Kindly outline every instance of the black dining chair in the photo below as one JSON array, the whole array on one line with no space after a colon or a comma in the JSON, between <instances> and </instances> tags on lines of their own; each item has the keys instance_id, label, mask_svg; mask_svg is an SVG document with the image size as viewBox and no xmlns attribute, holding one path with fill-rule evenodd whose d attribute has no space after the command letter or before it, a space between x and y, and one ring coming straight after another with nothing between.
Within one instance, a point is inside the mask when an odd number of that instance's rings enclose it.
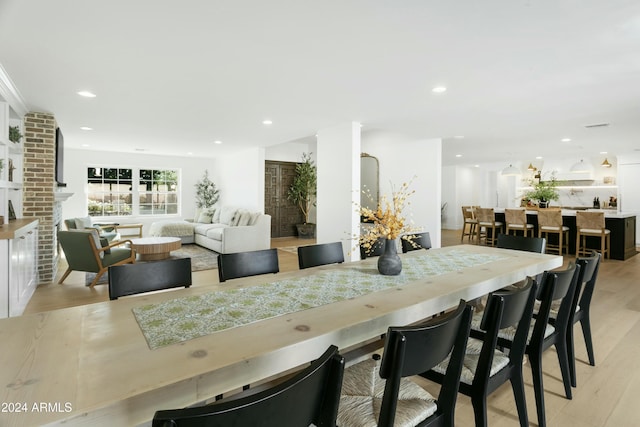
<instances>
[{"instance_id":1,"label":"black dining chair","mask_svg":"<svg viewBox=\"0 0 640 427\"><path fill-rule=\"evenodd\" d=\"M479 326L481 334L471 335L467 344L460 384L459 392L471 398L476 426L487 426L487 397L506 382L510 381L514 396L521 427L529 426L525 397L523 374L523 362L529 326L531 320L537 284L533 279L528 279L523 287L497 291L490 294L484 312L475 316L481 318ZM498 333L505 328L515 328L512 348L508 353L503 352L498 344ZM420 375L443 385L447 363L443 363Z\"/></svg>"},{"instance_id":2,"label":"black dining chair","mask_svg":"<svg viewBox=\"0 0 640 427\"><path fill-rule=\"evenodd\" d=\"M590 366L595 366L595 357L591 332L590 311L590 305L594 292L602 256L603 255L593 250L591 256L577 258L576 262L582 267L582 280L577 284L572 311L573 315L572 324L569 325L567 332L567 338L568 356L573 387L577 386L575 361L574 324L580 322L587 351ZM550 318L551 323L554 324L557 313L552 312Z\"/></svg>"},{"instance_id":3,"label":"black dining chair","mask_svg":"<svg viewBox=\"0 0 640 427\"><path fill-rule=\"evenodd\" d=\"M558 270L548 271L543 274L540 283L540 290L536 298L540 301L536 304L535 317L531 322L528 328L528 339L526 351L531 367L538 419L538 426L546 427L546 417L544 395L542 364L543 352L554 345L561 371L566 399L572 399L571 380L568 356L567 333L572 315L573 298L580 275L581 267L573 263L564 270ZM513 330L502 330L498 336L498 345L507 348L512 348L516 345ZM559 306L555 323L552 327L549 321L552 306ZM473 324L471 336L476 336L477 328Z\"/></svg>"},{"instance_id":4,"label":"black dining chair","mask_svg":"<svg viewBox=\"0 0 640 427\"><path fill-rule=\"evenodd\" d=\"M279 265L277 253L277 249L272 248L270 249L244 252L224 254L219 254L217 259L219 279L221 283L229 279L279 272Z\"/></svg>"},{"instance_id":5,"label":"black dining chair","mask_svg":"<svg viewBox=\"0 0 640 427\"><path fill-rule=\"evenodd\" d=\"M344 370L344 358L338 354L338 347L331 345L324 354L309 366L282 383L266 390L248 396L219 401L211 405L179 409L156 411L152 423L152 427L188 427L233 426L273 427L292 426L307 426L311 425L335 427Z\"/></svg>"},{"instance_id":6,"label":"black dining chair","mask_svg":"<svg viewBox=\"0 0 640 427\"><path fill-rule=\"evenodd\" d=\"M150 262L142 262L109 267L108 272L108 276L109 296L110 300L115 300L120 297L166 289L182 287L189 288L192 284L191 258L181 258Z\"/></svg>"},{"instance_id":7,"label":"black dining chair","mask_svg":"<svg viewBox=\"0 0 640 427\"><path fill-rule=\"evenodd\" d=\"M432 246L429 232L424 232L422 233L413 233L402 236L401 240L402 252L406 253L410 251L422 249L430 249Z\"/></svg>"},{"instance_id":8,"label":"black dining chair","mask_svg":"<svg viewBox=\"0 0 640 427\"><path fill-rule=\"evenodd\" d=\"M497 248L520 250L539 253L544 253L546 246L546 238L527 237L518 235L501 234L498 235Z\"/></svg>"},{"instance_id":9,"label":"black dining chair","mask_svg":"<svg viewBox=\"0 0 640 427\"><path fill-rule=\"evenodd\" d=\"M454 413L464 354L469 332L472 307L461 301L456 310L422 324L402 327L390 327L387 332L382 360L378 357L361 362L346 369L338 417L338 426L343 427L359 427L373 425L388 427L396 425L405 425L398 420L412 419L412 425L429 426L454 426ZM451 361L444 377L444 382L437 399L407 377L417 375L431 368L450 356ZM384 386L383 396L375 392Z\"/></svg>"},{"instance_id":10,"label":"black dining chair","mask_svg":"<svg viewBox=\"0 0 640 427\"><path fill-rule=\"evenodd\" d=\"M324 265L344 262L344 255L341 241L329 243L304 246L297 247L298 256L299 269L304 269Z\"/></svg>"},{"instance_id":11,"label":"black dining chair","mask_svg":"<svg viewBox=\"0 0 640 427\"><path fill-rule=\"evenodd\" d=\"M386 238L379 238L373 243L371 245L367 244L360 244L359 248L362 260L371 257L381 256L384 252L385 248Z\"/></svg>"}]
</instances>

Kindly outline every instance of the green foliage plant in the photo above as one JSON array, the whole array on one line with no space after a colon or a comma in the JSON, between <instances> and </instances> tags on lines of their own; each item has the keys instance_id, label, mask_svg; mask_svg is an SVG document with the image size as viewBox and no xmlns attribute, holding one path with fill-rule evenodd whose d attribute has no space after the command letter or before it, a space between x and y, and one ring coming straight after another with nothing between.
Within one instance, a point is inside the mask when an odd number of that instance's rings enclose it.
<instances>
[{"instance_id":1,"label":"green foliage plant","mask_svg":"<svg viewBox=\"0 0 640 427\"><path fill-rule=\"evenodd\" d=\"M15 143L19 143L23 135L22 135L18 126L9 126L9 140Z\"/></svg>"},{"instance_id":2,"label":"green foliage plant","mask_svg":"<svg viewBox=\"0 0 640 427\"><path fill-rule=\"evenodd\" d=\"M296 165L296 175L291 186L288 191L288 199L292 202L298 205L304 217L304 224L309 223L309 215L311 207L315 205L315 200L317 193L317 169L311 158L311 153L303 153L302 162Z\"/></svg>"},{"instance_id":3,"label":"green foliage plant","mask_svg":"<svg viewBox=\"0 0 640 427\"><path fill-rule=\"evenodd\" d=\"M544 202L555 201L559 200L559 193L557 189L558 183L554 175L551 175L551 179L546 181L538 180L534 179L530 180L530 184L532 189L526 192L523 197L530 200L536 200L540 202Z\"/></svg>"},{"instance_id":4,"label":"green foliage plant","mask_svg":"<svg viewBox=\"0 0 640 427\"><path fill-rule=\"evenodd\" d=\"M219 199L219 191L216 186L214 182L209 179L208 174L208 170L205 170L203 178L195 184L196 190L196 205L198 208L207 209L211 208Z\"/></svg>"}]
</instances>

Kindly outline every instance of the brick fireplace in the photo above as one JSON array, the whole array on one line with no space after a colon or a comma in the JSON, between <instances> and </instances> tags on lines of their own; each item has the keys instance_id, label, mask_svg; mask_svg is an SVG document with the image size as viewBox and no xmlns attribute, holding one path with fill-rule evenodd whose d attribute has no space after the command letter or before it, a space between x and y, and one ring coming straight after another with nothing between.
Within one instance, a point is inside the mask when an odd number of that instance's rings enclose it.
<instances>
[{"instance_id":1,"label":"brick fireplace","mask_svg":"<svg viewBox=\"0 0 640 427\"><path fill-rule=\"evenodd\" d=\"M55 139L56 121L54 115L48 113L30 112L24 118L24 154L23 167L24 171L23 180L23 217L35 217L39 219L38 263L39 284L51 282L55 279L59 257L56 238L57 230L61 221L61 203L55 200Z\"/></svg>"}]
</instances>

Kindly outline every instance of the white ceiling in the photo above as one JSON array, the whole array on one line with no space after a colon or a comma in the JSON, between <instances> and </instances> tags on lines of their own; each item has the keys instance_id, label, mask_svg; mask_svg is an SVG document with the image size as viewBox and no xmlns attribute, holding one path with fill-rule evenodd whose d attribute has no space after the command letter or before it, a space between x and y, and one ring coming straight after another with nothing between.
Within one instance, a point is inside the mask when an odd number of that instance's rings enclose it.
<instances>
[{"instance_id":1,"label":"white ceiling","mask_svg":"<svg viewBox=\"0 0 640 427\"><path fill-rule=\"evenodd\" d=\"M212 157L249 146L267 146L314 136L317 130L352 121L362 122L364 130L398 131L421 138L443 138L444 165L532 159L536 156L604 158L640 149L640 2L636 0L323 0L227 0L132 0L0 0L0 61L30 110L53 112L65 136L66 147L125 151L143 150L150 153ZM75 92L88 89L98 95L93 99L80 98ZM449 89L443 94L432 93L431 89L442 84ZM588 129L584 126L609 122L609 127ZM262 125L264 119L274 120L271 126ZM93 127L93 131L80 131L81 126Z\"/></svg>"}]
</instances>

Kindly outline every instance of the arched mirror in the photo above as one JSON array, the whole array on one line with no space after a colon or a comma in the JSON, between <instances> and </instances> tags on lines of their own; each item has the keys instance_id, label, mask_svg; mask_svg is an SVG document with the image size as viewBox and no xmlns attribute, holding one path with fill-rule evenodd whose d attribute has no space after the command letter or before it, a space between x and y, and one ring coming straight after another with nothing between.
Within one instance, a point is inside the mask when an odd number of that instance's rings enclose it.
<instances>
[{"instance_id":1,"label":"arched mirror","mask_svg":"<svg viewBox=\"0 0 640 427\"><path fill-rule=\"evenodd\" d=\"M361 192L360 205L365 208L376 209L378 205L379 195L379 163L377 158L366 153L361 153Z\"/></svg>"}]
</instances>

